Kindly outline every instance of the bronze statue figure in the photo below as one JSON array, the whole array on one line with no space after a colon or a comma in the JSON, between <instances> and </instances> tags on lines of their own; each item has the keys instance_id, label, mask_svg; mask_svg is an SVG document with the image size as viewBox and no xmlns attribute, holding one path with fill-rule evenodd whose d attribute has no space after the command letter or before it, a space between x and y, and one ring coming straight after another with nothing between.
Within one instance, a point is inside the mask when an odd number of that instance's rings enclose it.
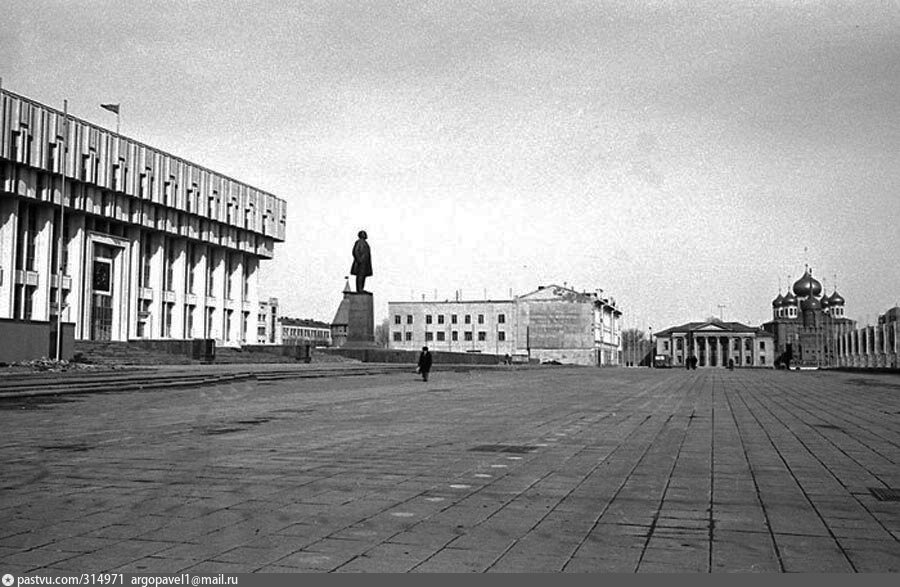
<instances>
[{"instance_id":1,"label":"bronze statue figure","mask_svg":"<svg viewBox=\"0 0 900 587\"><path fill-rule=\"evenodd\" d=\"M371 255L369 246L367 242L367 235L365 231L358 232L358 239L354 245L352 250L353 258L353 262L350 273L356 276L356 293L363 293L366 277L371 276L372 272Z\"/></svg>"}]
</instances>

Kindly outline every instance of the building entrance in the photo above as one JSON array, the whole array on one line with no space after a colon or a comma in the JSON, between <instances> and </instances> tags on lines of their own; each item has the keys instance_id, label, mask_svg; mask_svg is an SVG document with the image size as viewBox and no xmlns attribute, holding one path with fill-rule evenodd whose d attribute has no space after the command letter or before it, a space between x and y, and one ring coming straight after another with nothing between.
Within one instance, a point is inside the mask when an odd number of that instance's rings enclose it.
<instances>
[{"instance_id":1,"label":"building entrance","mask_svg":"<svg viewBox=\"0 0 900 587\"><path fill-rule=\"evenodd\" d=\"M91 288L91 329L90 336L91 340L106 341L112 340L113 328L114 289L113 284L113 271L114 251L112 247L104 244L95 243L92 267Z\"/></svg>"}]
</instances>

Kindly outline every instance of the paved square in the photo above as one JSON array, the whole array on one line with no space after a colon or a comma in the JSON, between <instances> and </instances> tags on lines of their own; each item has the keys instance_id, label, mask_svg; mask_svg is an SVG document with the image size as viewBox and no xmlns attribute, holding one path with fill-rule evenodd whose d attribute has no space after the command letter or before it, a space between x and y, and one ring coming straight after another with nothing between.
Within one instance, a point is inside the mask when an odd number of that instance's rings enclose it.
<instances>
[{"instance_id":1,"label":"paved square","mask_svg":"<svg viewBox=\"0 0 900 587\"><path fill-rule=\"evenodd\" d=\"M879 501L870 488L900 489L900 376L810 372L558 368L437 371L427 384L408 374L237 383L188 389L112 393L0 402L0 572L311 572L434 571L699 572L800 571L825 572L900 572L900 501Z\"/></svg>"}]
</instances>

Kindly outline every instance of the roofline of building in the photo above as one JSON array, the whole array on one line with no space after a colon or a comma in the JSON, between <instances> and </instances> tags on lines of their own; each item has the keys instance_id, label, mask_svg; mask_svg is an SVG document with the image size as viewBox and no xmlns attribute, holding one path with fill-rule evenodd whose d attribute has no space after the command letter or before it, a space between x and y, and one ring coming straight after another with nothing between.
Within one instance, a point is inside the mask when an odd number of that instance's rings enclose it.
<instances>
[{"instance_id":1,"label":"roofline of building","mask_svg":"<svg viewBox=\"0 0 900 587\"><path fill-rule=\"evenodd\" d=\"M53 112L60 116L65 116L69 119L133 143L199 169L216 175L224 179L257 191L286 203L287 200L267 191L202 165L186 159L122 134L64 112L36 100L0 87L0 93L7 94Z\"/></svg>"}]
</instances>

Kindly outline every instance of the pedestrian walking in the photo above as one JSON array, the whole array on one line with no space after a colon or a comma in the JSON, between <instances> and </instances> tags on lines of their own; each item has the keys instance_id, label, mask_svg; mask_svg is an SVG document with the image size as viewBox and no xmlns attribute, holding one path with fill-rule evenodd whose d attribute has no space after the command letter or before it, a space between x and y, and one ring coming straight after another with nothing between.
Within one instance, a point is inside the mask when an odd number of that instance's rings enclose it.
<instances>
[{"instance_id":1,"label":"pedestrian walking","mask_svg":"<svg viewBox=\"0 0 900 587\"><path fill-rule=\"evenodd\" d=\"M422 375L423 381L428 381L428 375L432 365L432 356L427 346L423 346L418 361L418 372Z\"/></svg>"}]
</instances>

